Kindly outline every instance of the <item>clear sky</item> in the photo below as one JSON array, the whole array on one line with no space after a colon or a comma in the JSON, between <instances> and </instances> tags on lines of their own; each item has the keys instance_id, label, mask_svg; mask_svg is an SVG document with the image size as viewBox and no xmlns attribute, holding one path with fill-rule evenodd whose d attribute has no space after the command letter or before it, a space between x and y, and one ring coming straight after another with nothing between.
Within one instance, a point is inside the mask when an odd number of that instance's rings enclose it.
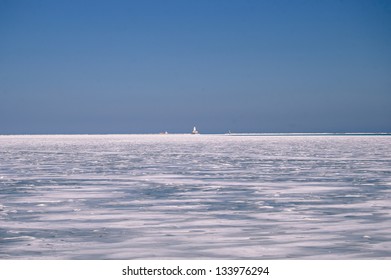
<instances>
[{"instance_id":1,"label":"clear sky","mask_svg":"<svg viewBox=\"0 0 391 280\"><path fill-rule=\"evenodd\" d=\"M332 1L225 0L131 1L38 1L0 0L0 134L57 133L127 133L190 132L195 124L201 133L248 132L391 132L391 1L370 0Z\"/></svg>"}]
</instances>

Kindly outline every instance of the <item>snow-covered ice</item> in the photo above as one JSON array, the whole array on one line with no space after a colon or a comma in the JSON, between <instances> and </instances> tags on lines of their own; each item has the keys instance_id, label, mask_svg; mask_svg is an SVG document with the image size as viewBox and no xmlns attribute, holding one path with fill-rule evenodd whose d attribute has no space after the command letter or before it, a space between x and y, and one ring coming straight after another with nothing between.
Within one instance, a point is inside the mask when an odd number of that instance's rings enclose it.
<instances>
[{"instance_id":1,"label":"snow-covered ice","mask_svg":"<svg viewBox=\"0 0 391 280\"><path fill-rule=\"evenodd\" d=\"M291 136L165 135L27 135L23 136L0 136L0 259L189 259L193 258L210 259L391 259L391 136Z\"/></svg>"}]
</instances>

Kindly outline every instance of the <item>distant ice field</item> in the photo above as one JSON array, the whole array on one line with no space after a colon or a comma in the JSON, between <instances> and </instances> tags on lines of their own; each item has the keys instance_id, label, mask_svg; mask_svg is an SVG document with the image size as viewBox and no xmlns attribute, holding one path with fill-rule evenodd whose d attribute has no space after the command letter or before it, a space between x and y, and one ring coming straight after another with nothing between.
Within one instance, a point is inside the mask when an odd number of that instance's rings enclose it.
<instances>
[{"instance_id":1,"label":"distant ice field","mask_svg":"<svg viewBox=\"0 0 391 280\"><path fill-rule=\"evenodd\" d=\"M0 136L0 259L391 259L391 136L269 135L168 135L51 135Z\"/></svg>"}]
</instances>

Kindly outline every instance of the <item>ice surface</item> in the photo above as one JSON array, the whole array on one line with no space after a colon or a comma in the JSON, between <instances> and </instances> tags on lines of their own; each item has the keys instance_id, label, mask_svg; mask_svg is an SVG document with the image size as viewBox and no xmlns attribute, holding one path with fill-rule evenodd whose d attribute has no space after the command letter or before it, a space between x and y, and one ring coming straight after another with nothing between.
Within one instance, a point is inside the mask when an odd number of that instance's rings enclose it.
<instances>
[{"instance_id":1,"label":"ice surface","mask_svg":"<svg viewBox=\"0 0 391 280\"><path fill-rule=\"evenodd\" d=\"M288 259L391 259L391 136L301 136L155 135L79 135L27 136L0 136L0 259L128 259L177 258Z\"/></svg>"}]
</instances>

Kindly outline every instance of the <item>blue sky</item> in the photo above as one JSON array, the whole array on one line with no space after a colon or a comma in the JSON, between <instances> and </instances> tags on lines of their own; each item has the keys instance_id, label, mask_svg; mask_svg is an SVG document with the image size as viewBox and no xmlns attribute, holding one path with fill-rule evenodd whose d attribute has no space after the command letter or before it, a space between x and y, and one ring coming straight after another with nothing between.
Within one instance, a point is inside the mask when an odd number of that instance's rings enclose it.
<instances>
[{"instance_id":1,"label":"blue sky","mask_svg":"<svg viewBox=\"0 0 391 280\"><path fill-rule=\"evenodd\" d=\"M162 131L177 132L190 132L194 124L202 133L243 132L391 132L391 1L331 1L244 1L52 1L0 1L0 134L57 133L153 133Z\"/></svg>"}]
</instances>

